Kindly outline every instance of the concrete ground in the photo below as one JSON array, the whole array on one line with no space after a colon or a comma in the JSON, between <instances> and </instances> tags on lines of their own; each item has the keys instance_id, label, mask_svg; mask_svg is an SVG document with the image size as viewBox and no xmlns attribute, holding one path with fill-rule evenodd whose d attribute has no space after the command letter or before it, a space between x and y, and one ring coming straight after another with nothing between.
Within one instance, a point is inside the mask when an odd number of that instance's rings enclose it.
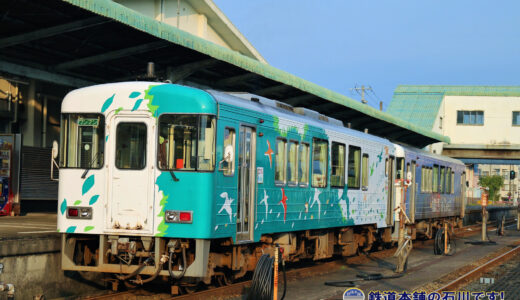
<instances>
[{"instance_id":1,"label":"concrete ground","mask_svg":"<svg viewBox=\"0 0 520 300\"><path fill-rule=\"evenodd\" d=\"M52 213L30 213L24 216L17 216L13 217L9 216L4 216L0 217L0 239L11 238L29 238L35 236L47 235L52 234L58 236L57 229L57 215Z\"/></svg>"},{"instance_id":2,"label":"concrete ground","mask_svg":"<svg viewBox=\"0 0 520 300\"><path fill-rule=\"evenodd\" d=\"M417 246L411 253L408 264L408 271L403 277L376 281L359 281L357 287L363 290L367 296L370 291L395 291L399 292L406 291L411 292L416 289L485 256L491 252L507 246L520 239L520 232L513 230L513 226L506 230L506 236L500 237L493 231L488 232L490 239L496 241L496 245L479 246L464 243L470 241L476 241L480 240L480 234L457 240L456 245L456 253L452 256L438 256L433 254L433 250L431 245L420 246L421 242L416 242ZM381 259L369 258L368 262L359 265L347 264L329 272L318 276L300 279L288 282L287 294L285 299L342 299L342 294L347 288L327 286L324 282L335 281L343 281L355 279L357 274L366 273L381 273L385 275L394 275L393 271L396 261L393 257Z\"/></svg>"}]
</instances>

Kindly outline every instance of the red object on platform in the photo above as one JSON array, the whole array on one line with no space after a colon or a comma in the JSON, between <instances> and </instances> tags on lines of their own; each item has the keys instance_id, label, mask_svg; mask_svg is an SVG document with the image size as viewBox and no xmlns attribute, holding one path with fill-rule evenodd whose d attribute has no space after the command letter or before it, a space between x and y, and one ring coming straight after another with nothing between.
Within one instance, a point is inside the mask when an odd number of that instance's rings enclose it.
<instances>
[{"instance_id":1,"label":"red object on platform","mask_svg":"<svg viewBox=\"0 0 520 300\"><path fill-rule=\"evenodd\" d=\"M184 163L183 159L177 159L176 162L176 168L178 169L182 169L184 164Z\"/></svg>"}]
</instances>

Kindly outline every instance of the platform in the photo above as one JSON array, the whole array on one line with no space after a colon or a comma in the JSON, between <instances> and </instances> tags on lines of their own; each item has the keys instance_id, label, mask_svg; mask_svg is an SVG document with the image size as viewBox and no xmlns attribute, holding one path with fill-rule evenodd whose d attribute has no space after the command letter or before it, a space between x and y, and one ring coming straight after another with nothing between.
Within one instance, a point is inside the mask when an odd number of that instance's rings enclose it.
<instances>
[{"instance_id":1,"label":"platform","mask_svg":"<svg viewBox=\"0 0 520 300\"><path fill-rule=\"evenodd\" d=\"M422 243L418 241L414 243L414 249L409 257L408 270L404 276L399 278L359 282L357 287L363 290L367 296L370 291L394 291L399 292L404 291L411 292L417 289L425 289L427 284L439 278L487 255L492 252L508 246L515 242L520 240L520 233L511 226L506 231L506 236L500 237L496 235L495 231L489 231L489 237L498 243L494 245L478 246L464 243L468 241L477 241L481 238L479 234L457 240L456 245L456 253L452 256L440 256L434 255L431 243ZM323 283L330 281L342 281L356 279L356 274L367 273L381 273L385 275L394 275L393 271L397 259L392 257L384 258L379 258L368 256L364 263L354 264L344 264L327 273L311 277L288 282L287 299L326 299L331 300L342 299L342 294L346 287L335 287L327 286Z\"/></svg>"}]
</instances>

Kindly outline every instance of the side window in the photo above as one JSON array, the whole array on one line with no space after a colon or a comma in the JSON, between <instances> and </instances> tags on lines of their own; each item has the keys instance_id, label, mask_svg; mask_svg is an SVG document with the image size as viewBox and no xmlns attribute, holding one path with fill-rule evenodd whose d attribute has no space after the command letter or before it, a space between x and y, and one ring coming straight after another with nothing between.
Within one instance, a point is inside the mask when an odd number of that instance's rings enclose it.
<instances>
[{"instance_id":1,"label":"side window","mask_svg":"<svg viewBox=\"0 0 520 300\"><path fill-rule=\"evenodd\" d=\"M396 179L405 179L406 176L402 173L404 173L404 158L397 158L396 163L397 161L397 168Z\"/></svg>"},{"instance_id":2,"label":"side window","mask_svg":"<svg viewBox=\"0 0 520 300\"><path fill-rule=\"evenodd\" d=\"M388 177L388 167L389 161L387 157L385 160L385 176Z\"/></svg>"},{"instance_id":3,"label":"side window","mask_svg":"<svg viewBox=\"0 0 520 300\"><path fill-rule=\"evenodd\" d=\"M439 167L438 165L434 165L433 167L432 182L432 192L436 193L439 192L439 182L438 184L439 176Z\"/></svg>"},{"instance_id":4,"label":"side window","mask_svg":"<svg viewBox=\"0 0 520 300\"><path fill-rule=\"evenodd\" d=\"M338 187L343 188L345 184L345 152L346 148L344 144L337 143L332 141L331 154L331 187Z\"/></svg>"},{"instance_id":5,"label":"side window","mask_svg":"<svg viewBox=\"0 0 520 300\"><path fill-rule=\"evenodd\" d=\"M291 185L297 185L298 175L297 161L298 151L298 142L293 141L289 141L288 152L287 169L287 173L288 183Z\"/></svg>"},{"instance_id":6,"label":"side window","mask_svg":"<svg viewBox=\"0 0 520 300\"><path fill-rule=\"evenodd\" d=\"M234 152L235 146L235 130L232 128L225 128L224 135L224 148L225 150L227 146L231 146ZM235 161L233 156L233 160L231 160L228 164L227 160L222 162L222 166L223 174L226 176L232 176L234 175L235 165Z\"/></svg>"},{"instance_id":7,"label":"side window","mask_svg":"<svg viewBox=\"0 0 520 300\"><path fill-rule=\"evenodd\" d=\"M446 187L445 192L447 194L451 194L451 168L446 168L446 179L445 183Z\"/></svg>"},{"instance_id":8,"label":"side window","mask_svg":"<svg viewBox=\"0 0 520 300\"><path fill-rule=\"evenodd\" d=\"M440 193L444 193L446 192L445 185L446 182L445 181L446 171L444 166L441 166L440 169L441 170L440 175L440 187L439 191Z\"/></svg>"},{"instance_id":9,"label":"side window","mask_svg":"<svg viewBox=\"0 0 520 300\"><path fill-rule=\"evenodd\" d=\"M324 140L314 139L313 144L312 167L312 187L326 187L327 183L327 164L328 158L327 160L328 148L328 142Z\"/></svg>"},{"instance_id":10,"label":"side window","mask_svg":"<svg viewBox=\"0 0 520 300\"><path fill-rule=\"evenodd\" d=\"M454 194L454 185L455 187L454 181L455 175L453 171L451 173L451 194Z\"/></svg>"},{"instance_id":11,"label":"side window","mask_svg":"<svg viewBox=\"0 0 520 300\"><path fill-rule=\"evenodd\" d=\"M309 145L305 143L302 143L299 148L299 153L298 170L299 178L298 183L299 181L300 186L308 186L309 180Z\"/></svg>"},{"instance_id":12,"label":"side window","mask_svg":"<svg viewBox=\"0 0 520 300\"><path fill-rule=\"evenodd\" d=\"M421 193L424 193L425 191L425 185L424 185L426 181L425 180L425 168L423 167L421 167Z\"/></svg>"},{"instance_id":13,"label":"side window","mask_svg":"<svg viewBox=\"0 0 520 300\"><path fill-rule=\"evenodd\" d=\"M428 168L428 183L427 181L428 187L428 192L431 193L432 193L433 189L432 183L433 177L433 170L430 166L430 168Z\"/></svg>"},{"instance_id":14,"label":"side window","mask_svg":"<svg viewBox=\"0 0 520 300\"><path fill-rule=\"evenodd\" d=\"M283 139L279 139L279 137L276 141L275 167L275 184L280 185L284 185L286 181L286 167L285 169L286 163L286 141Z\"/></svg>"},{"instance_id":15,"label":"side window","mask_svg":"<svg viewBox=\"0 0 520 300\"><path fill-rule=\"evenodd\" d=\"M361 156L361 148L354 146L349 146L348 163L348 189L360 189L360 178Z\"/></svg>"},{"instance_id":16,"label":"side window","mask_svg":"<svg viewBox=\"0 0 520 300\"><path fill-rule=\"evenodd\" d=\"M369 180L368 182L369 174L369 155L367 154L363 154L362 165L362 187L365 191L368 187L368 186Z\"/></svg>"}]
</instances>

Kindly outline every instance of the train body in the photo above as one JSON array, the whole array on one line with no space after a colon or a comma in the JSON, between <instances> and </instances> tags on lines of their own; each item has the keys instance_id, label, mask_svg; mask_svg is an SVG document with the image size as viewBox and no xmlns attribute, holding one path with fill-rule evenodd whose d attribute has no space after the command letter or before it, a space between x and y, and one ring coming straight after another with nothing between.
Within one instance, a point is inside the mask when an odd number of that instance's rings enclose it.
<instances>
[{"instance_id":1,"label":"train body","mask_svg":"<svg viewBox=\"0 0 520 300\"><path fill-rule=\"evenodd\" d=\"M63 269L137 275L168 276L189 282L208 281L215 277L238 278L253 269L260 253L272 251L274 243L284 248L288 260L328 258L335 254L352 255L361 250L367 250L377 243L391 243L398 195L394 183L410 172L412 181L406 193L406 212L414 218L409 232L430 235L440 221L447 218L454 221L463 216L464 165L458 161L405 146L393 144L388 140L345 128L341 122L312 111L249 94L231 94L157 82L129 82L94 86L73 91L66 96L62 105L58 217L58 229L62 234L62 265ZM130 279L120 275L119 279Z\"/></svg>"}]
</instances>

